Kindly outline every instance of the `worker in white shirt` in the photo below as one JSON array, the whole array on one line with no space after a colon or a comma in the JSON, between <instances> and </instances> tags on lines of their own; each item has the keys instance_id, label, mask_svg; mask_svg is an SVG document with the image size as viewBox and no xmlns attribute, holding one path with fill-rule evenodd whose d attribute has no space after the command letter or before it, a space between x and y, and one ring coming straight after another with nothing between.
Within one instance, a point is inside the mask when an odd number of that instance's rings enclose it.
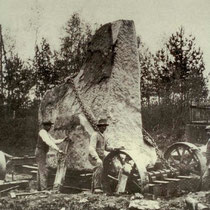
<instances>
[{"instance_id":1,"label":"worker in white shirt","mask_svg":"<svg viewBox=\"0 0 210 210\"><path fill-rule=\"evenodd\" d=\"M105 156L106 142L104 137L103 134L107 127L108 126L107 121L106 119L100 119L97 125L99 130L98 132L95 131L91 136L90 140L89 151L89 160L90 162L94 167L93 175L92 180L92 184L91 189L93 193L99 193L103 192L102 189L102 183L103 179L102 175L103 171L103 160Z\"/></svg>"},{"instance_id":2,"label":"worker in white shirt","mask_svg":"<svg viewBox=\"0 0 210 210\"><path fill-rule=\"evenodd\" d=\"M58 144L64 141L67 138L55 140L49 133L50 130L53 123L50 121L46 121L42 123L43 127L39 132L38 137L35 153L37 164L38 165L37 182L38 190L43 190L47 189L47 184L48 172L46 164L46 160L47 152L49 151L49 147L51 147L53 149L54 149L61 154L64 154L64 152L58 148L59 147L55 144Z\"/></svg>"}]
</instances>

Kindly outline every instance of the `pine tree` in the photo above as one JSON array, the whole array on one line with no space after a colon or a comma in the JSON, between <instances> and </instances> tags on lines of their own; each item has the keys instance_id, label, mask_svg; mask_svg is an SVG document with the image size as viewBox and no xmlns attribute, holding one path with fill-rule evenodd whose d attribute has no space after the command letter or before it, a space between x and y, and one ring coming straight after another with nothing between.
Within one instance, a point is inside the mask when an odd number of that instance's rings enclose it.
<instances>
[{"instance_id":1,"label":"pine tree","mask_svg":"<svg viewBox=\"0 0 210 210\"><path fill-rule=\"evenodd\" d=\"M34 73L34 77L36 88L36 95L38 99L41 99L42 97L46 91L52 88L59 83L59 77L58 73L54 67L54 55L50 48L50 46L46 39L42 38L42 40L39 47L38 44L35 49L35 56L33 62Z\"/></svg>"},{"instance_id":2,"label":"pine tree","mask_svg":"<svg viewBox=\"0 0 210 210\"><path fill-rule=\"evenodd\" d=\"M63 81L65 77L69 76L70 73L74 73L79 71L85 60L87 51L88 44L92 36L92 31L89 25L83 21L81 19L77 13L74 13L71 17L67 22L64 28L65 34L61 39L61 47L60 51L56 53L55 63L55 67L59 72L59 77L61 81Z\"/></svg>"}]
</instances>

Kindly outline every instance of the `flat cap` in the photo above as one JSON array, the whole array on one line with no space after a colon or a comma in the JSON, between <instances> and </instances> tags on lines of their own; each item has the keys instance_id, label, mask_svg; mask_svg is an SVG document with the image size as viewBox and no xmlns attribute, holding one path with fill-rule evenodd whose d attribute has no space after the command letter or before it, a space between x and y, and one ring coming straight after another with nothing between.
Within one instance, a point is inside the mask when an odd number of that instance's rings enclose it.
<instances>
[{"instance_id":1,"label":"flat cap","mask_svg":"<svg viewBox=\"0 0 210 210\"><path fill-rule=\"evenodd\" d=\"M100 119L97 124L99 126L105 126L103 125L108 126L110 124L108 124L106 119Z\"/></svg>"},{"instance_id":2,"label":"flat cap","mask_svg":"<svg viewBox=\"0 0 210 210\"><path fill-rule=\"evenodd\" d=\"M48 120L49 121L43 121L42 124L45 125L51 125L55 123L52 123L52 122Z\"/></svg>"}]
</instances>

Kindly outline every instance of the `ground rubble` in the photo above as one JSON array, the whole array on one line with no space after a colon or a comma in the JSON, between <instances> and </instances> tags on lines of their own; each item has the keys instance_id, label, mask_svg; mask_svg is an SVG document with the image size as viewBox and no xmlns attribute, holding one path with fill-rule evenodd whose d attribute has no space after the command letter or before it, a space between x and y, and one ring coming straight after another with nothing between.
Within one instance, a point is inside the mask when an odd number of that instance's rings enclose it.
<instances>
[{"instance_id":1,"label":"ground rubble","mask_svg":"<svg viewBox=\"0 0 210 210\"><path fill-rule=\"evenodd\" d=\"M173 198L169 199L159 198L152 200L142 196L135 195L108 196L104 194L96 195L89 192L84 192L76 194L60 194L52 192L46 192L20 197L12 198L8 195L0 198L0 209L5 210L9 209L22 210L26 209L29 210L41 209L54 210L134 210L138 209L143 210L157 209L166 210L175 210L186 209L185 200L188 197L195 198L207 206L210 206L210 203L208 199L209 193L207 192L200 192L187 194L180 197Z\"/></svg>"}]
</instances>

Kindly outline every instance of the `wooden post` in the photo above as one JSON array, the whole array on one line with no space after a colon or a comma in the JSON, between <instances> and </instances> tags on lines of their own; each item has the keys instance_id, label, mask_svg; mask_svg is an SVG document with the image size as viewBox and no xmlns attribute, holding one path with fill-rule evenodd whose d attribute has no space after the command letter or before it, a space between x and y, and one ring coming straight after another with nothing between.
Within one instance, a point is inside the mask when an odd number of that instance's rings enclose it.
<instances>
[{"instance_id":1,"label":"wooden post","mask_svg":"<svg viewBox=\"0 0 210 210\"><path fill-rule=\"evenodd\" d=\"M63 186L65 180L66 170L67 172L66 158L67 160L66 156L68 152L68 149L71 141L72 140L68 139L63 142L64 152L66 154L62 155L59 155L58 159L58 163L55 179L53 187L53 190L57 190L60 191L62 186Z\"/></svg>"},{"instance_id":2,"label":"wooden post","mask_svg":"<svg viewBox=\"0 0 210 210\"><path fill-rule=\"evenodd\" d=\"M116 194L124 193L125 192L128 179L130 173L132 168L130 164L126 163L125 164L123 167L120 171L118 177L118 184L116 190Z\"/></svg>"},{"instance_id":3,"label":"wooden post","mask_svg":"<svg viewBox=\"0 0 210 210\"><path fill-rule=\"evenodd\" d=\"M116 190L116 194L124 193L125 192L128 178L128 175L123 173L123 170L121 170L119 174L118 180L118 184Z\"/></svg>"}]
</instances>

